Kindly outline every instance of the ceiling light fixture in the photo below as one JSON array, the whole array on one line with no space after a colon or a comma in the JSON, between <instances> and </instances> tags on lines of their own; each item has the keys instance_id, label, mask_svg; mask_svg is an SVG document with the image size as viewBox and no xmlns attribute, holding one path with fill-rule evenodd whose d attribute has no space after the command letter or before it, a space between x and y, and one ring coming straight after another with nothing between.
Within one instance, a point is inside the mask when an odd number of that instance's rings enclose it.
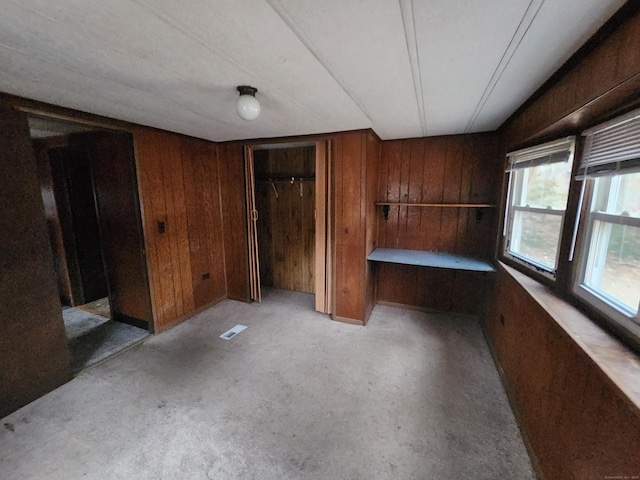
<instances>
[{"instance_id":1,"label":"ceiling light fixture","mask_svg":"<svg viewBox=\"0 0 640 480\"><path fill-rule=\"evenodd\" d=\"M255 120L259 115L261 110L259 101L255 97L257 89L253 87L244 85L246 86L238 86L237 89L239 91L240 95L236 103L236 111L241 118L248 121Z\"/></svg>"}]
</instances>

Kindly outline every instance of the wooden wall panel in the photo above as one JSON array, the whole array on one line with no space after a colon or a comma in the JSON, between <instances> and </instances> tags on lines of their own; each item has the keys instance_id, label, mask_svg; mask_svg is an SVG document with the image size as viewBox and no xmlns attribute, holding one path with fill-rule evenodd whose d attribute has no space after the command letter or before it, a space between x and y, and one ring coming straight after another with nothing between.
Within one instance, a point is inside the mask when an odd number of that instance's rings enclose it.
<instances>
[{"instance_id":1,"label":"wooden wall panel","mask_svg":"<svg viewBox=\"0 0 640 480\"><path fill-rule=\"evenodd\" d=\"M189 240L190 267L194 296L194 305L196 309L204 306L225 296L226 294L221 208L219 189L217 147L209 142L185 137L181 139L181 154L182 158L185 190L185 200Z\"/></svg>"},{"instance_id":2,"label":"wooden wall panel","mask_svg":"<svg viewBox=\"0 0 640 480\"><path fill-rule=\"evenodd\" d=\"M333 156L334 165L333 178L335 209L335 279L334 318L363 323L365 316L365 284L366 250L365 237L366 191L365 165L366 153L366 134L359 131L336 135L333 142L334 151Z\"/></svg>"},{"instance_id":3,"label":"wooden wall panel","mask_svg":"<svg viewBox=\"0 0 640 480\"><path fill-rule=\"evenodd\" d=\"M614 31L607 35L598 35L586 51L580 51L569 61L560 74L555 76L549 85L544 86L534 100L527 103L525 108L520 110L501 127L511 148L538 138L564 135L597 121L599 117L612 116L620 106L631 104L637 105L640 91L640 54L637 47L640 42L640 5L636 2L630 2L602 29Z\"/></svg>"},{"instance_id":4,"label":"wooden wall panel","mask_svg":"<svg viewBox=\"0 0 640 480\"><path fill-rule=\"evenodd\" d=\"M74 290L74 301L78 304L85 304L108 296L108 286L102 251L98 216L92 174L91 155L88 148L82 145L50 149L50 156L61 162L64 172L63 186L66 190L69 210L68 236L72 240L66 244L67 256L75 258L70 264L77 265L79 276L71 283L80 287Z\"/></svg>"},{"instance_id":5,"label":"wooden wall panel","mask_svg":"<svg viewBox=\"0 0 640 480\"><path fill-rule=\"evenodd\" d=\"M465 135L382 142L382 162L380 172L378 201L432 203L497 203L501 181L500 169L503 159L500 144L494 135ZM492 235L495 225L496 211L488 209L483 210L483 220L476 224L476 209L428 207L424 208L391 206L388 220L383 219L378 210L379 222L378 245L382 247L465 253L487 258L487 245L493 245Z\"/></svg>"},{"instance_id":6,"label":"wooden wall panel","mask_svg":"<svg viewBox=\"0 0 640 480\"><path fill-rule=\"evenodd\" d=\"M206 303L208 282L202 276L208 274L208 266L206 236L204 224L205 216L203 205L203 186L206 185L201 166L201 155L207 156L206 145L202 149L196 140L186 139L181 139L181 153L183 157L183 172L185 188L185 203L187 215L187 224L189 235L189 251L192 283L194 296L194 306L198 307Z\"/></svg>"},{"instance_id":7,"label":"wooden wall panel","mask_svg":"<svg viewBox=\"0 0 640 480\"><path fill-rule=\"evenodd\" d=\"M148 266L156 331L160 331L193 314L198 309L225 296L225 273L223 229L222 225L220 171L217 147L213 144L172 134L144 129L134 135ZM231 182L226 187L227 191L234 186ZM164 234L160 230L160 224L164 224Z\"/></svg>"},{"instance_id":8,"label":"wooden wall panel","mask_svg":"<svg viewBox=\"0 0 640 480\"><path fill-rule=\"evenodd\" d=\"M221 191L224 237L225 260L227 280L227 294L229 298L244 301L249 301L249 287L248 254L246 219L245 188L243 153L242 146L236 142L218 145L219 159L219 175Z\"/></svg>"},{"instance_id":9,"label":"wooden wall panel","mask_svg":"<svg viewBox=\"0 0 640 480\"><path fill-rule=\"evenodd\" d=\"M169 219L167 203L167 196L171 196L171 191L165 191L163 179L163 163L168 167L167 160L161 160L172 139L171 135L159 132L143 130L134 135L135 141L137 168L139 176L139 184L140 200L142 205L145 240L154 318L155 330L158 331L184 314L178 307L174 292L180 288L179 284L174 283L174 270L171 255L172 248L168 233L173 226L173 218ZM159 232L161 222L165 225L165 233Z\"/></svg>"},{"instance_id":10,"label":"wooden wall panel","mask_svg":"<svg viewBox=\"0 0 640 480\"><path fill-rule=\"evenodd\" d=\"M208 270L211 274L210 280L211 284L208 290L206 299L210 302L225 297L227 293L223 230L222 206L220 192L219 156L217 146L207 142L199 142L206 144L207 155L201 155L200 161L204 182L211 188L203 188L202 192L204 232L206 236L208 266ZM201 298L195 306L199 307L204 304Z\"/></svg>"},{"instance_id":11,"label":"wooden wall panel","mask_svg":"<svg viewBox=\"0 0 640 480\"><path fill-rule=\"evenodd\" d=\"M444 182L446 156L449 139L445 137L437 137L424 140L424 154L423 161L425 165L423 169L422 192L422 201L426 203L441 203L444 199L442 186ZM412 245L416 249L422 248L429 251L436 251L441 248L440 235L442 212L440 208L419 208L421 217L419 239L419 243Z\"/></svg>"},{"instance_id":12,"label":"wooden wall panel","mask_svg":"<svg viewBox=\"0 0 640 480\"><path fill-rule=\"evenodd\" d=\"M70 379L70 358L63 322L45 216L39 185L36 163L32 148L25 115L0 106L0 176L6 180L0 192L0 303L0 418L52 390Z\"/></svg>"},{"instance_id":13,"label":"wooden wall panel","mask_svg":"<svg viewBox=\"0 0 640 480\"><path fill-rule=\"evenodd\" d=\"M335 319L364 325L376 301L375 281L376 275L375 265L367 262L366 257L377 245L377 232L378 224L375 203L379 188L378 184L380 165L380 141L370 131L359 131L336 135L333 140L333 151L332 180L335 210L334 219L334 259L335 263L334 278L335 295L333 315Z\"/></svg>"},{"instance_id":14,"label":"wooden wall panel","mask_svg":"<svg viewBox=\"0 0 640 480\"><path fill-rule=\"evenodd\" d=\"M52 250L60 299L64 305L74 306L74 297L64 240L63 229L63 218L65 213L68 209L68 201L65 188L60 187L61 180L64 186L64 173L59 167L55 173L56 177L54 181L54 171L48 153L48 147L37 141L33 141L37 164L40 183L40 190L44 206L50 242ZM65 197L66 203L59 200L61 196Z\"/></svg>"},{"instance_id":15,"label":"wooden wall panel","mask_svg":"<svg viewBox=\"0 0 640 480\"><path fill-rule=\"evenodd\" d=\"M153 320L149 291L139 204L137 196L137 181L131 135L127 133L103 132L76 134L71 141L85 144L90 154L96 203L99 214L101 246L109 284L109 296L111 310L114 320L133 321L140 320L150 325Z\"/></svg>"},{"instance_id":16,"label":"wooden wall panel","mask_svg":"<svg viewBox=\"0 0 640 480\"><path fill-rule=\"evenodd\" d=\"M484 134L437 137L382 142L382 156L379 181L379 201L422 203L484 203L495 204L497 200L502 159L501 145L495 135ZM378 246L382 247L457 253L489 259L494 251L497 209L483 209L482 222L476 223L476 209L429 207L425 208L392 206L386 221L378 210ZM379 301L468 313L481 313L485 306L488 275L469 272L460 272L394 265L378 265L377 296Z\"/></svg>"},{"instance_id":17,"label":"wooden wall panel","mask_svg":"<svg viewBox=\"0 0 640 480\"><path fill-rule=\"evenodd\" d=\"M640 467L640 417L637 407L632 407L608 376L594 362L576 342L512 276L502 269L498 273L495 300L487 319L487 332L503 372L513 406L533 452L537 464L544 479L597 480L605 478L634 478ZM580 330L585 340L591 333L586 330ZM567 313L566 322L571 321Z\"/></svg>"},{"instance_id":18,"label":"wooden wall panel","mask_svg":"<svg viewBox=\"0 0 640 480\"><path fill-rule=\"evenodd\" d=\"M161 153L163 191L165 195L166 223L166 233L160 235L167 235L170 247L169 254L173 276L175 306L178 317L183 316L193 311L195 306L193 295L193 287L190 268L189 243L189 234L187 226L186 207L184 192L183 167L180 137L171 135L170 138L165 138L165 148Z\"/></svg>"},{"instance_id":19,"label":"wooden wall panel","mask_svg":"<svg viewBox=\"0 0 640 480\"><path fill-rule=\"evenodd\" d=\"M256 186L256 207L258 211L258 239L261 281L263 285L301 292L314 293L315 287L315 179L315 147L294 148L265 150L255 150L254 155ZM268 182L267 178L302 177L311 180L302 182L302 196L300 192L301 185L298 181L292 184L288 181Z\"/></svg>"},{"instance_id":20,"label":"wooden wall panel","mask_svg":"<svg viewBox=\"0 0 640 480\"><path fill-rule=\"evenodd\" d=\"M582 349L590 329L598 329L585 319L579 341L571 337L523 287L522 275L499 270L494 305L487 318L487 335L493 345L513 406L544 479L594 479L637 476L640 469L640 417L637 406L632 408L608 375L615 375L617 368L608 374ZM629 1L617 16L576 55L519 111L500 128L509 149L580 132L584 129L637 106L640 102L640 57L637 46L640 41L640 3ZM562 254L555 289L570 297L571 262ZM572 182L566 219L575 218L580 184ZM567 254L572 229L565 229L561 250ZM601 331L600 345L614 341ZM536 281L525 279L531 286ZM514 275L520 275L520 281L516 281Z\"/></svg>"},{"instance_id":21,"label":"wooden wall panel","mask_svg":"<svg viewBox=\"0 0 640 480\"><path fill-rule=\"evenodd\" d=\"M138 175L138 184L140 203L145 241L145 249L149 279L149 284L153 316L154 331L169 318L176 318L175 307L171 308L169 299L164 305L161 279L163 267L160 262L163 256L159 255L159 247L156 235L158 227L156 213L165 208L159 180L160 165L157 156L159 138L142 131L134 135L135 156Z\"/></svg>"},{"instance_id":22,"label":"wooden wall panel","mask_svg":"<svg viewBox=\"0 0 640 480\"><path fill-rule=\"evenodd\" d=\"M73 232L73 226L70 201L68 191L65 168L63 158L53 150L49 150L49 162L51 169L58 221L51 224L47 223L53 228L60 227L64 251L56 250L56 262L65 262L67 270L70 290L69 305L73 306L81 304L83 296L80 269L76 253L77 249ZM58 256L58 252L64 256Z\"/></svg>"}]
</instances>

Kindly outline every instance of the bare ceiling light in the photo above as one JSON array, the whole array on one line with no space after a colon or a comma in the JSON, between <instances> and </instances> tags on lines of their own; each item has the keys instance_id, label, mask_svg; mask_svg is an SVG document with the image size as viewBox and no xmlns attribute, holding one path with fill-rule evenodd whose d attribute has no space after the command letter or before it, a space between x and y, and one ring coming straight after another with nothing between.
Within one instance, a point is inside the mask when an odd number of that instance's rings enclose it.
<instances>
[{"instance_id":1,"label":"bare ceiling light","mask_svg":"<svg viewBox=\"0 0 640 480\"><path fill-rule=\"evenodd\" d=\"M261 110L259 102L255 97L257 90L256 88L249 86L238 86L237 89L239 91L240 95L236 103L236 111L241 118L248 121L255 120L259 115Z\"/></svg>"}]
</instances>

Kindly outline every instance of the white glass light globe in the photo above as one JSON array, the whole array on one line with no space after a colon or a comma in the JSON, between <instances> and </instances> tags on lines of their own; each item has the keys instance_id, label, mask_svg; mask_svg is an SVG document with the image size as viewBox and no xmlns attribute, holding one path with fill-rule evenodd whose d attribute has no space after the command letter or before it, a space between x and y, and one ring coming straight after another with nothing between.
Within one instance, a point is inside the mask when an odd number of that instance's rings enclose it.
<instances>
[{"instance_id":1,"label":"white glass light globe","mask_svg":"<svg viewBox=\"0 0 640 480\"><path fill-rule=\"evenodd\" d=\"M239 96L236 103L236 110L238 114L242 119L250 121L256 119L259 115L261 110L260 105L257 99L251 95L245 94Z\"/></svg>"}]
</instances>

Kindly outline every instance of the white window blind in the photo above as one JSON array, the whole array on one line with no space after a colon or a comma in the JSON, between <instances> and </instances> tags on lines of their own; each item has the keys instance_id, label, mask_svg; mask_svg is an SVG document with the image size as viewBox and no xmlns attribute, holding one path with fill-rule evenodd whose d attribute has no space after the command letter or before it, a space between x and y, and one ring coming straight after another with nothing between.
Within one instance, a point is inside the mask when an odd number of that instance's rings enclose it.
<instances>
[{"instance_id":1,"label":"white window blind","mask_svg":"<svg viewBox=\"0 0 640 480\"><path fill-rule=\"evenodd\" d=\"M634 111L585 131L582 135L586 137L585 147L577 178L593 177L618 174L622 172L627 173L634 171L640 171L640 109Z\"/></svg>"},{"instance_id":2,"label":"white window blind","mask_svg":"<svg viewBox=\"0 0 640 480\"><path fill-rule=\"evenodd\" d=\"M573 157L575 141L575 137L571 136L550 142L508 153L509 163L508 162L507 172L519 169L535 167L540 165L567 161Z\"/></svg>"}]
</instances>

